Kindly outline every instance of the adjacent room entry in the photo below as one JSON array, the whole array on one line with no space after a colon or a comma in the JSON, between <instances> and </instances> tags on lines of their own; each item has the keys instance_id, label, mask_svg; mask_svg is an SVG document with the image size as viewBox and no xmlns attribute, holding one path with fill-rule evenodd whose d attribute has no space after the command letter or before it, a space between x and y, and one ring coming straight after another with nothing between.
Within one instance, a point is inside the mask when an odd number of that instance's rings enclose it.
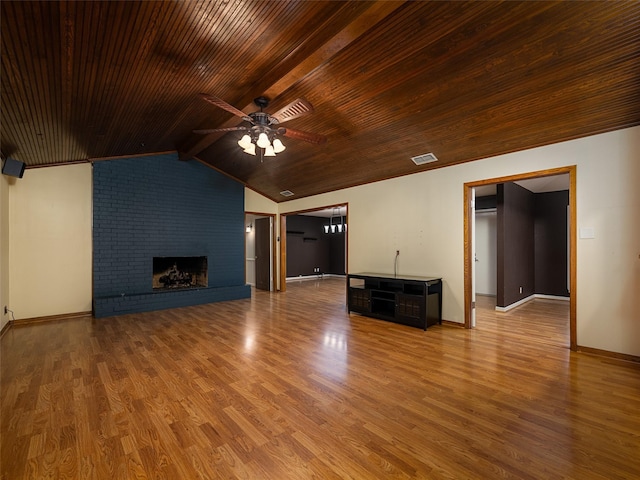
<instances>
[{"instance_id":1,"label":"adjacent room entry","mask_svg":"<svg viewBox=\"0 0 640 480\"><path fill-rule=\"evenodd\" d=\"M568 227L565 255L567 270L567 282L569 306L569 345L572 350L577 349L576 332L576 255L576 166L569 166L510 176L465 183L464 194L465 213L464 218L464 282L465 328L475 328L476 293L493 295L489 285L483 283L484 279L493 284L489 272L482 272L482 266L478 265L483 258L479 258L492 255L485 250L486 245L478 244L478 227L481 232L486 226L486 230L493 230L488 219L475 213L478 199L476 189L500 184L530 182L545 182L559 178L568 179L568 192L569 206L563 210L567 212L568 219L565 223ZM534 263L534 284L532 292L536 297L541 289L545 290L549 287L541 288L535 285L535 278L546 280L545 270L538 271ZM546 257L545 250L534 248L534 257ZM545 210L544 202L539 202L534 204L537 210ZM498 279L497 298L500 298L500 268L498 268ZM528 298L530 296L521 285L519 294ZM508 286L517 290L520 284L511 282ZM498 236L500 239L500 218L495 220L498 226ZM498 238L497 247L499 257L500 243ZM549 297L546 292L542 292L544 297ZM502 286L507 285L503 277ZM548 232L541 237L549 237ZM545 242L537 242L536 247ZM492 241L485 236L484 240ZM479 278L483 275L488 278Z\"/></svg>"},{"instance_id":2,"label":"adjacent room entry","mask_svg":"<svg viewBox=\"0 0 640 480\"><path fill-rule=\"evenodd\" d=\"M344 276L347 270L348 234L348 204L337 204L306 210L290 212L280 215L280 291L286 291L286 284L288 280L321 279L327 276Z\"/></svg>"},{"instance_id":3,"label":"adjacent room entry","mask_svg":"<svg viewBox=\"0 0 640 480\"><path fill-rule=\"evenodd\" d=\"M271 219L269 216L264 218L257 218L255 221L255 289L270 291L271 255L270 256Z\"/></svg>"},{"instance_id":4,"label":"adjacent room entry","mask_svg":"<svg viewBox=\"0 0 640 480\"><path fill-rule=\"evenodd\" d=\"M246 230L245 243L245 280L247 284L251 285L259 290L271 291L275 291L275 286L274 269L275 271L274 258L275 253L274 246L275 241L274 234L274 215L270 214L251 213L247 212L245 215Z\"/></svg>"},{"instance_id":5,"label":"adjacent room entry","mask_svg":"<svg viewBox=\"0 0 640 480\"><path fill-rule=\"evenodd\" d=\"M495 296L497 292L497 238L496 236L497 216L495 208L488 211L476 210L475 219L475 225L476 229L475 234L476 247L475 252L475 268L476 294Z\"/></svg>"}]
</instances>

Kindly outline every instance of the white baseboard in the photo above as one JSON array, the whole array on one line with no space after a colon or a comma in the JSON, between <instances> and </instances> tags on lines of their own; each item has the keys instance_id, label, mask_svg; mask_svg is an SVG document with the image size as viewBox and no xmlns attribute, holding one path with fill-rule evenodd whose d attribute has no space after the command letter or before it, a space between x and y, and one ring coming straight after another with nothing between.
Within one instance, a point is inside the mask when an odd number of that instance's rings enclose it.
<instances>
[{"instance_id":1,"label":"white baseboard","mask_svg":"<svg viewBox=\"0 0 640 480\"><path fill-rule=\"evenodd\" d=\"M531 295L517 302L511 304L507 306L503 307L495 306L495 310L499 312L506 312L508 311L532 300L535 298L535 295Z\"/></svg>"},{"instance_id":2,"label":"white baseboard","mask_svg":"<svg viewBox=\"0 0 640 480\"><path fill-rule=\"evenodd\" d=\"M565 301L570 301L570 297L552 295L540 294L535 294L535 298Z\"/></svg>"},{"instance_id":3,"label":"white baseboard","mask_svg":"<svg viewBox=\"0 0 640 480\"><path fill-rule=\"evenodd\" d=\"M556 296L552 295L538 294L533 294L517 302L511 304L505 307L496 306L495 310L499 312L506 312L521 305L530 301L537 298L542 299L569 301L571 299L568 297Z\"/></svg>"},{"instance_id":4,"label":"white baseboard","mask_svg":"<svg viewBox=\"0 0 640 480\"><path fill-rule=\"evenodd\" d=\"M316 280L328 277L346 278L346 275L332 274L317 274L315 275L302 276L292 277L287 277L286 280L288 282L293 281Z\"/></svg>"}]
</instances>

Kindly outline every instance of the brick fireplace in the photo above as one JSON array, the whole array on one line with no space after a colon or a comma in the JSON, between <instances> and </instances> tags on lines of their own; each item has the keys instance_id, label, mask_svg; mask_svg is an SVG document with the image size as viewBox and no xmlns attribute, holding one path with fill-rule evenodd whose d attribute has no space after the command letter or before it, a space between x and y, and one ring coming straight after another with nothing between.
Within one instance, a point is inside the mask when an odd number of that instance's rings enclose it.
<instances>
[{"instance_id":1,"label":"brick fireplace","mask_svg":"<svg viewBox=\"0 0 640 480\"><path fill-rule=\"evenodd\" d=\"M173 153L160 155L100 161L93 164L93 307L95 317L102 317L246 298L251 296L251 287L245 284L244 269L244 185L198 162L183 162Z\"/></svg>"}]
</instances>

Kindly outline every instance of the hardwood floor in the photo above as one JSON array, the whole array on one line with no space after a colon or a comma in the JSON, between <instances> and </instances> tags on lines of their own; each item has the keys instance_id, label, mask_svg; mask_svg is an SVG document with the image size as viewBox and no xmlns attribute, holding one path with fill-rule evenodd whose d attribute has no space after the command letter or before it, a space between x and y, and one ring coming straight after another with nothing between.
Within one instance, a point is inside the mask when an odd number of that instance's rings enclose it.
<instances>
[{"instance_id":1,"label":"hardwood floor","mask_svg":"<svg viewBox=\"0 0 640 480\"><path fill-rule=\"evenodd\" d=\"M1 469L3 480L48 478L107 479L159 478L332 479L430 478L437 479L632 479L640 476L640 364L568 351L568 305L563 302L535 300L506 314L480 308L475 331L444 325L422 330L345 313L344 279L290 283L285 294L256 291L251 299L103 319L82 318L10 329L2 338Z\"/></svg>"}]
</instances>

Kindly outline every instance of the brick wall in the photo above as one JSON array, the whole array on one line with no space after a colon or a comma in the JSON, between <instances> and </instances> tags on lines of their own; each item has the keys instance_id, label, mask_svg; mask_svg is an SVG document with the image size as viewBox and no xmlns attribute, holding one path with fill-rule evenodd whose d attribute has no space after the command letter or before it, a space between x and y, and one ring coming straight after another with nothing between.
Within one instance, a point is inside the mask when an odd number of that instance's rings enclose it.
<instances>
[{"instance_id":1,"label":"brick wall","mask_svg":"<svg viewBox=\"0 0 640 480\"><path fill-rule=\"evenodd\" d=\"M179 162L176 154L161 155L96 162L93 167L93 276L94 314L99 317L117 314L152 310L250 297L250 288L244 284L244 189L241 184L195 161ZM154 256L208 256L208 288L176 292L152 292L152 260Z\"/></svg>"}]
</instances>

